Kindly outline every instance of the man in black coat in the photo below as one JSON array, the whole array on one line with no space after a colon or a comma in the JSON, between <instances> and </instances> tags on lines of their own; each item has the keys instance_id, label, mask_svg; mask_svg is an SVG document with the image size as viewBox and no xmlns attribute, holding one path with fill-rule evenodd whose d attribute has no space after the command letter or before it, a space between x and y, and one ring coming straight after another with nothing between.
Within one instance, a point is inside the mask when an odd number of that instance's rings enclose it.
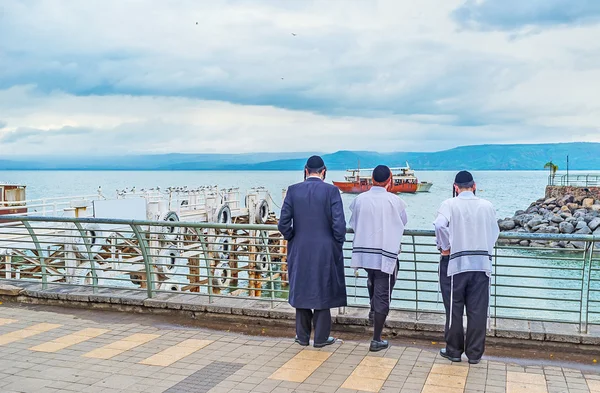
<instances>
[{"instance_id":1,"label":"man in black coat","mask_svg":"<svg viewBox=\"0 0 600 393\"><path fill-rule=\"evenodd\" d=\"M289 304L296 309L296 342L304 347L309 345L311 330L311 321L314 326L314 347L318 348L333 344L337 340L329 336L331 329L331 316L330 309L347 305L343 255L342 249L346 233L346 225L340 192L335 186L325 183L326 167L321 157L311 156L305 167L305 181L289 187L284 201L278 226L279 230L288 242L287 255L288 270L290 289Z\"/></svg>"}]
</instances>

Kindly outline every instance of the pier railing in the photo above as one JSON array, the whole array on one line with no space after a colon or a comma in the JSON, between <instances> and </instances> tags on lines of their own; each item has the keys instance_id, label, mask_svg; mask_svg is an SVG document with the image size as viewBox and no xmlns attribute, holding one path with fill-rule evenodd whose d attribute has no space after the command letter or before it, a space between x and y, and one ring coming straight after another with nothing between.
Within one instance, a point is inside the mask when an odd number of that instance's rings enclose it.
<instances>
[{"instance_id":1,"label":"pier railing","mask_svg":"<svg viewBox=\"0 0 600 393\"><path fill-rule=\"evenodd\" d=\"M565 174L556 176L548 175L548 186L565 186L588 187L600 187L600 174Z\"/></svg>"},{"instance_id":2,"label":"pier railing","mask_svg":"<svg viewBox=\"0 0 600 393\"><path fill-rule=\"evenodd\" d=\"M251 298L272 303L286 301L288 295L286 253L286 245L275 226L143 221L33 217L0 217L0 279L39 282L44 289L62 286L96 292L105 288L131 290L150 298L173 292L189 293L208 297L209 301L221 297ZM589 325L600 325L600 239L589 235L559 235L551 234L503 233L494 253L490 304L492 321L497 318L530 321L577 323L581 332L586 332ZM435 246L433 231L407 230L403 239L398 280L392 294L392 309L414 312L417 319L426 314L444 312L438 289L438 270L439 254ZM344 252L348 305L368 308L368 296L365 273L350 268L353 233L349 230ZM568 241L572 248L563 248Z\"/></svg>"}]
</instances>

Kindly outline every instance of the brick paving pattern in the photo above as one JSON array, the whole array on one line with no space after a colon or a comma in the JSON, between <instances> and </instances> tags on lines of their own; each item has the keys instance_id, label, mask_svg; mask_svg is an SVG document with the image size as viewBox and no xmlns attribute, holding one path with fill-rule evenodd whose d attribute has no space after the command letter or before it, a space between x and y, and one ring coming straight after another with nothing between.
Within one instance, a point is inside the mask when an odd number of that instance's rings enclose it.
<instances>
[{"instance_id":1,"label":"brick paving pattern","mask_svg":"<svg viewBox=\"0 0 600 393\"><path fill-rule=\"evenodd\" d=\"M133 324L131 317L124 322L97 322L103 319L89 320L64 312L0 306L0 393L27 392L45 393L58 392L137 392L278 393L318 392L323 393L395 392L408 393L514 393L518 392L569 393L600 393L600 375L594 366L567 368L556 365L538 365L535 361L507 362L484 360L480 364L450 363L432 350L397 345L379 353L369 353L367 342L348 341L318 350L311 347L300 347L291 340L250 336L176 326Z\"/></svg>"}]
</instances>

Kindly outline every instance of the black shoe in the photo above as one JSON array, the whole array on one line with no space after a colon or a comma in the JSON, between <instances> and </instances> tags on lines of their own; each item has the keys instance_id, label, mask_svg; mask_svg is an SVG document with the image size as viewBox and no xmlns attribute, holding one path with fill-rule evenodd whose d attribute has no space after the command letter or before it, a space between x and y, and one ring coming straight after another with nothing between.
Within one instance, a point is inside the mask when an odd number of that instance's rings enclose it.
<instances>
[{"instance_id":1,"label":"black shoe","mask_svg":"<svg viewBox=\"0 0 600 393\"><path fill-rule=\"evenodd\" d=\"M326 342L322 343L314 343L314 347L317 348L322 348L326 346L334 344L336 342L336 338L332 337L329 337Z\"/></svg>"},{"instance_id":2,"label":"black shoe","mask_svg":"<svg viewBox=\"0 0 600 393\"><path fill-rule=\"evenodd\" d=\"M368 324L369 326L373 326L374 324L374 311L370 311L368 315Z\"/></svg>"},{"instance_id":3,"label":"black shoe","mask_svg":"<svg viewBox=\"0 0 600 393\"><path fill-rule=\"evenodd\" d=\"M309 342L303 342L298 339L298 337L295 337L295 343L296 343L302 346L308 346L309 344Z\"/></svg>"},{"instance_id":4,"label":"black shoe","mask_svg":"<svg viewBox=\"0 0 600 393\"><path fill-rule=\"evenodd\" d=\"M461 362L461 358L459 357L457 358L449 356L446 352L446 349L444 348L443 347L440 351L440 355L444 358L445 358L453 362Z\"/></svg>"},{"instance_id":5,"label":"black shoe","mask_svg":"<svg viewBox=\"0 0 600 393\"><path fill-rule=\"evenodd\" d=\"M376 352L389 348L389 344L387 340L383 340L379 341L372 340L370 344L370 346L369 350L372 352Z\"/></svg>"},{"instance_id":6,"label":"black shoe","mask_svg":"<svg viewBox=\"0 0 600 393\"><path fill-rule=\"evenodd\" d=\"M481 359L477 359L475 360L469 359L468 362L470 364L475 365L480 363Z\"/></svg>"}]
</instances>

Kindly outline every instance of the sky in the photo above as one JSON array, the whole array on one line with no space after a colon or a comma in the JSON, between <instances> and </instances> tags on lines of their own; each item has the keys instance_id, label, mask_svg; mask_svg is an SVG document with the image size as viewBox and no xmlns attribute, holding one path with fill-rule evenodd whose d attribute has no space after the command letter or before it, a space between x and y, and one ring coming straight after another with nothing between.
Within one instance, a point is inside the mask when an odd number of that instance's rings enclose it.
<instances>
[{"instance_id":1,"label":"sky","mask_svg":"<svg viewBox=\"0 0 600 393\"><path fill-rule=\"evenodd\" d=\"M470 144L600 141L600 0L258 0L13 0L0 2L0 158L28 155L109 155L133 153L231 153L360 150L387 151L437 151Z\"/></svg>"}]
</instances>

